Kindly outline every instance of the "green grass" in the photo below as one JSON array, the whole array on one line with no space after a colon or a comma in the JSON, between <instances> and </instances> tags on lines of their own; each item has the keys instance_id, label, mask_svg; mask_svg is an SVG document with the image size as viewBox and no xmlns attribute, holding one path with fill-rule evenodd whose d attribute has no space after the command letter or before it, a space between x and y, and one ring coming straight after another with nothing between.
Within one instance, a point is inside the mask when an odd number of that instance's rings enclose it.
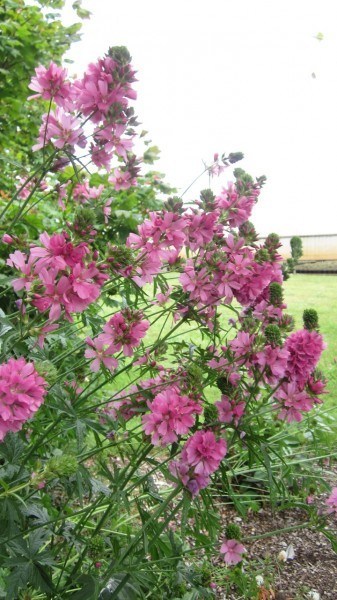
<instances>
[{"instance_id":1,"label":"green grass","mask_svg":"<svg viewBox=\"0 0 337 600\"><path fill-rule=\"evenodd\" d=\"M315 308L319 314L320 330L324 337L327 346L319 366L328 380L328 393L324 400L325 407L330 410L335 406L336 410L335 415L337 419L337 276L310 274L295 274L284 284L285 292L285 301L288 306L287 312L294 316L296 329L302 328L302 318L303 310L307 308ZM145 339L145 345L150 346L155 343L159 336L163 338L174 326L171 315L167 320L162 317L152 325ZM189 323L185 323L173 335L176 341L184 340L197 346L205 344L198 327L192 327ZM124 373L120 376L107 388L110 393L120 388L128 385L137 373L133 370L128 374ZM214 388L205 389L208 400L214 401L220 398L218 390ZM236 316L227 308L221 308L223 319L227 323L229 317ZM165 363L173 366L177 366L174 359ZM153 307L153 313L157 311L158 307Z\"/></svg>"},{"instance_id":2,"label":"green grass","mask_svg":"<svg viewBox=\"0 0 337 600\"><path fill-rule=\"evenodd\" d=\"M328 387L329 393L325 401L326 406L335 406L337 410L337 275L299 274L291 276L289 280L285 282L284 286L285 290L285 301L288 306L287 310L295 319L295 328L299 330L302 326L302 318L303 310L307 308L314 308L318 313L319 317L320 331L324 337L327 346L320 363L320 367L324 373L328 380Z\"/></svg>"}]
</instances>

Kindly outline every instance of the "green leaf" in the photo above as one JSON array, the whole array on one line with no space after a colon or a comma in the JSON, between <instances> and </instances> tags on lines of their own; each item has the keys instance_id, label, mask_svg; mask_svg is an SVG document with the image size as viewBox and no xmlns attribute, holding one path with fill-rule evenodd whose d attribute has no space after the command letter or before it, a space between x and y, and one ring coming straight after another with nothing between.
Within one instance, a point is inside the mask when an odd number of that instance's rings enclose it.
<instances>
[{"instance_id":1,"label":"green leaf","mask_svg":"<svg viewBox=\"0 0 337 600\"><path fill-rule=\"evenodd\" d=\"M76 586L80 586L80 589L76 591L68 597L72 600L97 600L99 591L98 586L98 582L90 575L81 575L76 582Z\"/></svg>"}]
</instances>

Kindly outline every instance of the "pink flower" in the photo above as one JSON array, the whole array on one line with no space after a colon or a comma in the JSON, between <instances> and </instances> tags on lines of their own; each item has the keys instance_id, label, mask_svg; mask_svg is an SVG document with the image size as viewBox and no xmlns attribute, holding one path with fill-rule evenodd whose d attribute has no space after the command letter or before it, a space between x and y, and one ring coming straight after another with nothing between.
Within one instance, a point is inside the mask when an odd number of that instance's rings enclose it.
<instances>
[{"instance_id":1,"label":"pink flower","mask_svg":"<svg viewBox=\"0 0 337 600\"><path fill-rule=\"evenodd\" d=\"M66 108L70 108L73 94L72 92L70 83L66 81L67 71L57 66L54 62L50 62L49 67L40 66L35 69L36 76L32 77L31 81L28 87L38 93L28 98L29 100L41 97L46 100L52 100L59 106Z\"/></svg>"},{"instance_id":2,"label":"pink flower","mask_svg":"<svg viewBox=\"0 0 337 600\"><path fill-rule=\"evenodd\" d=\"M309 331L304 329L291 334L286 341L285 347L289 352L289 358L287 370L287 376L291 379L296 381L303 386L311 373L315 368L325 347L322 336L316 331Z\"/></svg>"},{"instance_id":3,"label":"pink flower","mask_svg":"<svg viewBox=\"0 0 337 600\"><path fill-rule=\"evenodd\" d=\"M201 406L187 396L180 395L179 391L176 387L172 387L156 395L153 401L148 403L151 413L143 416L142 419L144 430L147 435L152 435L151 440L152 444L157 445L163 445L170 444L176 441L179 435L186 435L195 422L195 414L200 414L202 410Z\"/></svg>"},{"instance_id":4,"label":"pink flower","mask_svg":"<svg viewBox=\"0 0 337 600\"><path fill-rule=\"evenodd\" d=\"M55 113L53 110L48 114L44 114L42 118L42 124L39 131L38 143L33 146L33 151L36 151L44 147L44 145L50 142L57 148L61 149L66 145L73 146L77 145L83 148L86 146L86 141L81 127L79 119L65 112L60 108L56 108Z\"/></svg>"},{"instance_id":5,"label":"pink flower","mask_svg":"<svg viewBox=\"0 0 337 600\"><path fill-rule=\"evenodd\" d=\"M110 169L110 164L114 154L107 152L104 146L91 144L90 149L91 159L94 164L99 168L105 168L108 172Z\"/></svg>"},{"instance_id":6,"label":"pink flower","mask_svg":"<svg viewBox=\"0 0 337 600\"><path fill-rule=\"evenodd\" d=\"M200 212L200 213L189 215L186 219L188 227L187 228L188 245L194 252L211 241L213 237L215 229L215 222L217 219L217 213L210 213Z\"/></svg>"},{"instance_id":7,"label":"pink flower","mask_svg":"<svg viewBox=\"0 0 337 600\"><path fill-rule=\"evenodd\" d=\"M32 284L36 278L33 269L33 257L29 256L29 257L17 249L13 254L10 254L8 260L7 258L6 264L20 271L23 276L19 278L12 281L12 285L15 291L18 291L22 289L30 290Z\"/></svg>"},{"instance_id":8,"label":"pink flower","mask_svg":"<svg viewBox=\"0 0 337 600\"><path fill-rule=\"evenodd\" d=\"M247 404L243 401L239 402L232 400L226 395L222 395L221 400L215 403L218 409L219 419L222 422L226 423L230 423L233 421L236 426L238 425L240 419L244 413Z\"/></svg>"},{"instance_id":9,"label":"pink flower","mask_svg":"<svg viewBox=\"0 0 337 600\"><path fill-rule=\"evenodd\" d=\"M256 202L256 198L259 192L252 189L250 192L251 195L240 195L240 192L235 184L229 183L228 188L223 188L222 193L215 199L216 206L223 211L226 211L225 214L229 224L232 227L237 227L249 219L254 205Z\"/></svg>"},{"instance_id":10,"label":"pink flower","mask_svg":"<svg viewBox=\"0 0 337 600\"><path fill-rule=\"evenodd\" d=\"M83 183L77 183L74 187L73 192L73 196L74 200L84 203L91 199L98 199L101 195L104 189L104 185L101 184L97 187L90 187L88 182L86 181Z\"/></svg>"},{"instance_id":11,"label":"pink flower","mask_svg":"<svg viewBox=\"0 0 337 600\"><path fill-rule=\"evenodd\" d=\"M244 546L238 541L234 539L227 540L221 545L220 552L224 555L224 559L227 565L236 565L242 561L242 554L247 551Z\"/></svg>"},{"instance_id":12,"label":"pink flower","mask_svg":"<svg viewBox=\"0 0 337 600\"><path fill-rule=\"evenodd\" d=\"M69 266L74 267L77 263L81 263L83 258L89 252L87 244L83 242L75 247L68 241L69 237L63 233L50 235L44 231L39 238L43 246L32 246L30 252L31 256L36 261L35 266L35 270L38 274L42 268L52 268L57 272Z\"/></svg>"},{"instance_id":13,"label":"pink flower","mask_svg":"<svg viewBox=\"0 0 337 600\"><path fill-rule=\"evenodd\" d=\"M0 439L2 441L8 431L16 432L20 430L25 422L32 417L42 403L46 392L45 387L47 383L36 371L33 363L27 362L22 356L18 359L10 358L8 362L0 365Z\"/></svg>"},{"instance_id":14,"label":"pink flower","mask_svg":"<svg viewBox=\"0 0 337 600\"><path fill-rule=\"evenodd\" d=\"M113 174L114 172L113 176L110 176L108 180L114 187L116 191L129 189L131 186L135 185L135 183L131 176L131 174L127 171L123 171L119 168L115 168Z\"/></svg>"},{"instance_id":15,"label":"pink flower","mask_svg":"<svg viewBox=\"0 0 337 600\"><path fill-rule=\"evenodd\" d=\"M293 381L289 383L283 383L280 388L277 389L274 396L279 402L281 409L280 413L278 414L278 418L286 420L289 423L293 421L299 422L303 419L302 413L311 410L314 400L304 391L299 390L296 382Z\"/></svg>"},{"instance_id":16,"label":"pink flower","mask_svg":"<svg viewBox=\"0 0 337 600\"><path fill-rule=\"evenodd\" d=\"M328 513L333 513L337 514L337 487L336 487L332 489L332 492L328 498L325 502L328 507L331 507L328 509Z\"/></svg>"},{"instance_id":17,"label":"pink flower","mask_svg":"<svg viewBox=\"0 0 337 600\"><path fill-rule=\"evenodd\" d=\"M239 330L235 338L229 342L230 349L232 350L236 359L236 365L242 365L246 362L249 361L255 339L255 335L251 335L247 332Z\"/></svg>"},{"instance_id":18,"label":"pink flower","mask_svg":"<svg viewBox=\"0 0 337 600\"><path fill-rule=\"evenodd\" d=\"M85 351L85 357L90 359L94 359L91 364L90 367L92 371L97 372L102 364L109 369L117 368L118 364L117 359L113 357L111 352L102 339L100 335L94 341L89 337L86 338L86 342L89 347Z\"/></svg>"},{"instance_id":19,"label":"pink flower","mask_svg":"<svg viewBox=\"0 0 337 600\"><path fill-rule=\"evenodd\" d=\"M143 319L143 314L139 311L133 311L130 309L125 309L120 312L115 314L103 327L103 333L101 336L105 343L109 345L110 352L116 352L122 349L125 356L132 356L135 347L139 345L141 340L145 335L149 327L149 322Z\"/></svg>"},{"instance_id":20,"label":"pink flower","mask_svg":"<svg viewBox=\"0 0 337 600\"><path fill-rule=\"evenodd\" d=\"M111 210L112 198L109 198L105 203L103 207L103 211L104 219L105 224L107 224L109 219L109 217L111 214L112 208Z\"/></svg>"},{"instance_id":21,"label":"pink flower","mask_svg":"<svg viewBox=\"0 0 337 600\"><path fill-rule=\"evenodd\" d=\"M204 431L200 430L188 439L184 448L184 455L189 465L194 467L194 471L195 473L207 476L214 472L218 468L221 461L224 457L227 450L227 446L225 440L221 438L221 439L217 441L212 431Z\"/></svg>"},{"instance_id":22,"label":"pink flower","mask_svg":"<svg viewBox=\"0 0 337 600\"><path fill-rule=\"evenodd\" d=\"M270 345L266 345L263 350L257 353L254 359L254 363L258 366L261 372L264 371L266 380L269 384L274 385L285 376L289 357L289 351L285 348L275 347L275 348Z\"/></svg>"},{"instance_id":23,"label":"pink flower","mask_svg":"<svg viewBox=\"0 0 337 600\"><path fill-rule=\"evenodd\" d=\"M217 441L212 431L207 431L199 430L190 437L185 444L182 450L179 460L172 461L169 465L169 470L176 478L180 479L183 484L190 492L195 497L200 491L200 489L206 488L210 481L210 474L218 469L221 461L226 454L227 446L224 438Z\"/></svg>"},{"instance_id":24,"label":"pink flower","mask_svg":"<svg viewBox=\"0 0 337 600\"><path fill-rule=\"evenodd\" d=\"M52 321L59 319L63 308L65 308L68 303L67 294L71 289L69 278L63 275L56 283L56 276L57 272L52 270L48 271L45 268L40 271L40 278L45 287L45 288L42 294L34 294L34 299L31 304L34 306L41 312L49 310L49 319Z\"/></svg>"},{"instance_id":25,"label":"pink flower","mask_svg":"<svg viewBox=\"0 0 337 600\"><path fill-rule=\"evenodd\" d=\"M197 271L195 269L193 261L189 260L186 265L184 271L180 276L179 280L184 291L189 292L190 299L205 304L212 304L217 295L215 287L212 282L208 270L204 267Z\"/></svg>"},{"instance_id":26,"label":"pink flower","mask_svg":"<svg viewBox=\"0 0 337 600\"><path fill-rule=\"evenodd\" d=\"M127 158L127 152L131 151L133 144L132 139L124 138L122 139L121 137L124 132L126 128L124 124L107 124L105 127L96 129L94 133L94 138L99 140L100 143L104 145L105 150L108 152L114 151L117 155L122 157L126 162Z\"/></svg>"}]
</instances>

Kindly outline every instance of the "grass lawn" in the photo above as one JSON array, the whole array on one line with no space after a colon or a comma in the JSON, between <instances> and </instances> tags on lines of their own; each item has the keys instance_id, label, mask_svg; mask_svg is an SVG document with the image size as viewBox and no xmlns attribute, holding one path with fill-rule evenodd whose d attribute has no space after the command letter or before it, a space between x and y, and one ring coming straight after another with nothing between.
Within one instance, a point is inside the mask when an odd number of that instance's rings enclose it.
<instances>
[{"instance_id":1,"label":"grass lawn","mask_svg":"<svg viewBox=\"0 0 337 600\"><path fill-rule=\"evenodd\" d=\"M326 398L325 403L330 406L335 406L337 415L337 275L301 274L291 275L289 280L285 282L284 286L285 290L285 301L288 306L288 312L294 316L296 329L302 328L302 316L304 308L313 308L317 311L319 316L320 330L324 337L327 346L320 363L321 368L328 380L328 386L329 394Z\"/></svg>"},{"instance_id":2,"label":"grass lawn","mask_svg":"<svg viewBox=\"0 0 337 600\"><path fill-rule=\"evenodd\" d=\"M305 308L315 308L319 314L320 330L327 344L327 348L323 355L320 366L328 380L328 393L324 400L324 408L330 411L334 406L336 410L332 411L333 416L337 418L337 275L297 274L291 276L289 280L285 282L285 301L288 306L287 310L295 319L296 330L302 328L302 315ZM162 337L171 330L174 324L171 315L168 320L162 318L154 323L150 329L145 339L145 343L150 346L158 339L158 335ZM204 345L199 328L186 323L172 335L177 341L184 340L196 345ZM111 394L115 390L127 387L138 372L133 371L129 374L123 373L113 381L107 388ZM208 388L205 393L210 400L215 401L220 399L220 394L217 388ZM222 308L223 320L227 323L229 317L234 316L229 308ZM174 358L173 359L172 366L176 366ZM154 307L154 312L159 309Z\"/></svg>"}]
</instances>

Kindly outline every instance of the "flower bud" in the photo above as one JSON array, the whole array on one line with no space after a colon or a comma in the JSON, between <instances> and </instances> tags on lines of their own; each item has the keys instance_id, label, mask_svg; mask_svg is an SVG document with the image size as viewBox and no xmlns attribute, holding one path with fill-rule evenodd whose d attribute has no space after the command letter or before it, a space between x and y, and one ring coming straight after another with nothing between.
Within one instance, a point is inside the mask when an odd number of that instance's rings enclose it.
<instances>
[{"instance_id":1,"label":"flower bud","mask_svg":"<svg viewBox=\"0 0 337 600\"><path fill-rule=\"evenodd\" d=\"M241 152L232 152L234 153L230 153L228 157L228 162L229 160L230 164L235 164L235 163L240 161L243 160L244 156L245 155Z\"/></svg>"},{"instance_id":2,"label":"flower bud","mask_svg":"<svg viewBox=\"0 0 337 600\"><path fill-rule=\"evenodd\" d=\"M247 242L252 243L256 242L258 238L258 236L254 225L249 221L244 222L239 228L239 230L240 236L244 237Z\"/></svg>"},{"instance_id":3,"label":"flower bud","mask_svg":"<svg viewBox=\"0 0 337 600\"><path fill-rule=\"evenodd\" d=\"M236 524L235 523L232 523L228 524L225 530L225 533L226 539L231 539L240 540L241 538L241 531L240 527Z\"/></svg>"},{"instance_id":4,"label":"flower bud","mask_svg":"<svg viewBox=\"0 0 337 600\"><path fill-rule=\"evenodd\" d=\"M53 457L49 459L45 467L44 474L45 478L52 479L58 477L69 477L75 474L78 468L78 462L75 456L66 454L61 455Z\"/></svg>"},{"instance_id":5,"label":"flower bud","mask_svg":"<svg viewBox=\"0 0 337 600\"><path fill-rule=\"evenodd\" d=\"M283 291L282 286L278 283L276 282L272 282L269 287L269 298L271 303L275 306L280 306L283 302Z\"/></svg>"},{"instance_id":6,"label":"flower bud","mask_svg":"<svg viewBox=\"0 0 337 600\"><path fill-rule=\"evenodd\" d=\"M94 559L95 559L99 558L104 550L105 546L105 541L103 537L101 535L97 534L92 537L89 542L88 547L88 552L90 557Z\"/></svg>"},{"instance_id":7,"label":"flower bud","mask_svg":"<svg viewBox=\"0 0 337 600\"><path fill-rule=\"evenodd\" d=\"M2 242L5 244L12 244L14 241L13 237L12 237L8 234L4 234L2 238Z\"/></svg>"},{"instance_id":8,"label":"flower bud","mask_svg":"<svg viewBox=\"0 0 337 600\"><path fill-rule=\"evenodd\" d=\"M316 329L318 329L319 324L318 323L318 314L316 310L314 309L305 309L303 313L303 318L304 328L310 331Z\"/></svg>"},{"instance_id":9,"label":"flower bud","mask_svg":"<svg viewBox=\"0 0 337 600\"><path fill-rule=\"evenodd\" d=\"M281 338L281 334L280 330L278 326L273 324L270 324L266 326L264 333L267 340L272 346L280 346L282 342Z\"/></svg>"}]
</instances>

